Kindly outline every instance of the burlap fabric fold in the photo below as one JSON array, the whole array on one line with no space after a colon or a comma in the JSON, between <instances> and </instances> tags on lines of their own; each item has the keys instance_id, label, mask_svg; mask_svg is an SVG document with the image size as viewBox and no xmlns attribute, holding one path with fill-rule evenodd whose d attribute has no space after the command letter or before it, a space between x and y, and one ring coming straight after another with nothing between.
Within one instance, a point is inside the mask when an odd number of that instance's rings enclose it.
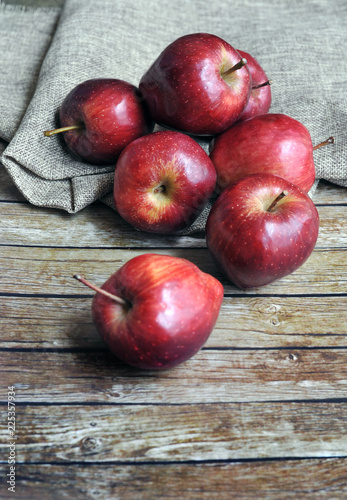
<instances>
[{"instance_id":1,"label":"burlap fabric fold","mask_svg":"<svg viewBox=\"0 0 347 500\"><path fill-rule=\"evenodd\" d=\"M312 0L304 2L300 0L216 0L212 3L205 0L82 0L66 0L63 9L19 9L2 4L0 8L0 44L2 67L0 83L0 136L9 143L2 156L1 161L24 196L32 203L39 206L61 208L73 214L99 198L112 205L113 166L98 167L73 159L60 139L43 137L43 130L56 127L56 114L64 97L75 85L89 78L102 77L121 78L137 86L142 75L165 46L181 35L201 31L213 33L223 38L236 48L242 49L256 57L274 82L272 88L273 99L271 112L285 113L301 121L310 131L314 144L334 135L336 143L314 152L317 179L324 179L347 187L346 147L347 143L347 77L346 48L347 4L345 0Z\"/></svg>"}]
</instances>

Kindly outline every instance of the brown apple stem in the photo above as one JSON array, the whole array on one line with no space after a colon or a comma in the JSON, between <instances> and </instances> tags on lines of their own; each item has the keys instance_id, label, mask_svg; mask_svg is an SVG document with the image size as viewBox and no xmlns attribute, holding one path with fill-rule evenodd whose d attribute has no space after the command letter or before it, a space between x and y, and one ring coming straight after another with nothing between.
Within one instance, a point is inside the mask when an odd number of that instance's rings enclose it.
<instances>
[{"instance_id":1,"label":"brown apple stem","mask_svg":"<svg viewBox=\"0 0 347 500\"><path fill-rule=\"evenodd\" d=\"M269 212L273 212L276 206L281 199L288 195L288 192L286 191L282 191L272 202L270 206L268 207L267 211Z\"/></svg>"},{"instance_id":2,"label":"brown apple stem","mask_svg":"<svg viewBox=\"0 0 347 500\"><path fill-rule=\"evenodd\" d=\"M44 131L44 136L49 137L53 135L72 130L80 130L84 127L83 126L82 124L75 124L77 125L73 125L59 128L51 130Z\"/></svg>"},{"instance_id":3,"label":"brown apple stem","mask_svg":"<svg viewBox=\"0 0 347 500\"><path fill-rule=\"evenodd\" d=\"M93 290L104 295L109 298L118 303L124 306L129 306L129 303L125 300L120 297L116 296L97 286L93 284L87 280L82 276L76 273L73 277L79 281Z\"/></svg>"},{"instance_id":4,"label":"brown apple stem","mask_svg":"<svg viewBox=\"0 0 347 500\"><path fill-rule=\"evenodd\" d=\"M253 90L264 87L270 85L272 85L273 81L271 80L267 80L267 81L263 83L258 85L252 86L252 90Z\"/></svg>"},{"instance_id":5,"label":"brown apple stem","mask_svg":"<svg viewBox=\"0 0 347 500\"><path fill-rule=\"evenodd\" d=\"M234 72L240 69L245 65L247 64L247 60L244 58L242 58L241 60L232 67L223 73L222 74L221 76L224 78Z\"/></svg>"},{"instance_id":6,"label":"brown apple stem","mask_svg":"<svg viewBox=\"0 0 347 500\"><path fill-rule=\"evenodd\" d=\"M313 151L314 150L318 149L329 144L333 144L335 141L334 137L332 136L326 140L320 143L313 147Z\"/></svg>"}]
</instances>

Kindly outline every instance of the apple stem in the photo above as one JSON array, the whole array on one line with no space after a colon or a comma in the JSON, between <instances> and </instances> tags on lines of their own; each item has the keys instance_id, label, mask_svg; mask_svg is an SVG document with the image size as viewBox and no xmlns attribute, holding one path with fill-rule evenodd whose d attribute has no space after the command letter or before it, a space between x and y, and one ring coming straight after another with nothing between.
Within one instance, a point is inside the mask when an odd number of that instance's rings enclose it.
<instances>
[{"instance_id":1,"label":"apple stem","mask_svg":"<svg viewBox=\"0 0 347 500\"><path fill-rule=\"evenodd\" d=\"M51 130L44 131L44 136L49 137L53 135L72 130L80 130L84 127L83 126L82 124L76 124L74 125L68 126L55 129Z\"/></svg>"},{"instance_id":2,"label":"apple stem","mask_svg":"<svg viewBox=\"0 0 347 500\"><path fill-rule=\"evenodd\" d=\"M271 80L267 80L267 81L263 83L258 85L252 86L252 90L253 90L264 87L265 86L272 85L273 81Z\"/></svg>"},{"instance_id":3,"label":"apple stem","mask_svg":"<svg viewBox=\"0 0 347 500\"><path fill-rule=\"evenodd\" d=\"M318 149L329 144L333 144L335 141L334 137L332 136L326 140L320 143L313 147L313 151L314 150Z\"/></svg>"},{"instance_id":4,"label":"apple stem","mask_svg":"<svg viewBox=\"0 0 347 500\"><path fill-rule=\"evenodd\" d=\"M273 212L276 206L281 199L288 195L288 192L286 191L282 191L272 202L268 208L267 211L269 212Z\"/></svg>"},{"instance_id":5,"label":"apple stem","mask_svg":"<svg viewBox=\"0 0 347 500\"><path fill-rule=\"evenodd\" d=\"M234 72L240 69L245 65L247 64L247 60L244 58L242 58L241 60L232 67L223 73L222 72L222 77L224 78Z\"/></svg>"},{"instance_id":6,"label":"apple stem","mask_svg":"<svg viewBox=\"0 0 347 500\"><path fill-rule=\"evenodd\" d=\"M163 192L165 191L165 187L166 186L162 185L154 189L154 193L158 193Z\"/></svg>"},{"instance_id":7,"label":"apple stem","mask_svg":"<svg viewBox=\"0 0 347 500\"><path fill-rule=\"evenodd\" d=\"M124 306L129 306L129 302L125 300L120 297L116 296L97 286L93 284L87 280L82 276L80 274L76 274L72 277L79 281L93 290L104 295L109 298L118 303Z\"/></svg>"}]
</instances>

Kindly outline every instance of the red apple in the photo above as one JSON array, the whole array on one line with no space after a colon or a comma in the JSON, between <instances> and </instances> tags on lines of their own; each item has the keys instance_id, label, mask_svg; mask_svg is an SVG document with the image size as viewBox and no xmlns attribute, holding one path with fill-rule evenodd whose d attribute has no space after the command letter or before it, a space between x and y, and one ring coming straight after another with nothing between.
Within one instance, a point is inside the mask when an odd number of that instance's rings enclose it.
<instances>
[{"instance_id":1,"label":"red apple","mask_svg":"<svg viewBox=\"0 0 347 500\"><path fill-rule=\"evenodd\" d=\"M250 96L247 104L238 121L243 121L255 116L265 114L269 111L271 103L271 90L270 86L271 82L268 78L264 70L256 59L246 52L239 50L238 51L241 57L247 59L247 66L250 72L252 79L252 87Z\"/></svg>"},{"instance_id":2,"label":"red apple","mask_svg":"<svg viewBox=\"0 0 347 500\"><path fill-rule=\"evenodd\" d=\"M163 125L192 134L203 135L213 135L221 132L231 126L239 117L247 104L251 89L251 77L246 62L232 46L222 39L214 35L205 33L196 33L182 36L165 48L142 78L139 87L147 103L154 121Z\"/></svg>"},{"instance_id":3,"label":"red apple","mask_svg":"<svg viewBox=\"0 0 347 500\"><path fill-rule=\"evenodd\" d=\"M121 216L135 228L143 231L166 234L173 234L182 230L191 225L205 207L215 188L216 180L216 171L210 159L203 149L190 137L182 133L174 131L160 131L139 138L127 146L118 159L116 166L114 180L114 200L116 209Z\"/></svg>"},{"instance_id":4,"label":"red apple","mask_svg":"<svg viewBox=\"0 0 347 500\"><path fill-rule=\"evenodd\" d=\"M153 130L154 124L149 116L147 108L137 88L129 83L122 80L112 79L92 79L77 85L65 98L60 109L60 122L61 128L43 132L47 137L64 131L64 139L70 151L78 157L88 162L99 165L113 163L127 144L133 140Z\"/></svg>"},{"instance_id":5,"label":"red apple","mask_svg":"<svg viewBox=\"0 0 347 500\"><path fill-rule=\"evenodd\" d=\"M318 236L319 219L316 207L306 193L290 182L272 174L254 174L241 179L223 191L211 209L206 226L206 237L207 245L215 260L229 280L241 289L258 287L268 284L293 272L305 262L313 250Z\"/></svg>"},{"instance_id":6,"label":"red apple","mask_svg":"<svg viewBox=\"0 0 347 500\"><path fill-rule=\"evenodd\" d=\"M185 259L164 255L144 254L131 259L109 278L100 289L91 284L79 275L74 276L98 292L92 301L92 316L98 331L111 350L123 361L138 368L155 370L172 368L192 357L206 342L216 323L223 298L223 288L220 282L210 275L203 272L191 262Z\"/></svg>"},{"instance_id":7,"label":"red apple","mask_svg":"<svg viewBox=\"0 0 347 500\"><path fill-rule=\"evenodd\" d=\"M219 193L230 184L247 175L255 173L271 173L282 177L295 184L307 193L315 181L315 168L313 156L313 148L310 134L306 127L298 121L284 114L268 114L257 116L236 124L213 140L211 144L210 157L217 171L217 189Z\"/></svg>"}]
</instances>

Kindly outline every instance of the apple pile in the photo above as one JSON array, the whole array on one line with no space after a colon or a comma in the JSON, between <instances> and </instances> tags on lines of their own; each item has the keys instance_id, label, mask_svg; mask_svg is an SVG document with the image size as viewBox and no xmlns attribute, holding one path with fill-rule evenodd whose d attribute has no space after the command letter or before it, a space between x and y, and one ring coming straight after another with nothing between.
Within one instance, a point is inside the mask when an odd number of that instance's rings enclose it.
<instances>
[{"instance_id":1,"label":"apple pile","mask_svg":"<svg viewBox=\"0 0 347 500\"><path fill-rule=\"evenodd\" d=\"M264 286L293 272L309 258L317 241L319 225L318 213L308 193L315 180L314 150L333 141L333 137L313 148L310 133L304 125L288 115L269 113L271 102L271 82L257 60L248 53L234 48L223 39L209 33L194 33L179 38L165 48L142 77L137 87L118 79L96 79L83 82L70 92L60 107L60 128L43 132L47 136L63 133L66 145L74 156L96 165L115 164L113 202L121 217L138 230L161 234L178 234L194 223L214 194L217 198L209 214L206 227L207 248L226 277L241 289ZM137 367L157 369L171 367L191 357L205 342L217 319L223 295L221 284L183 259L147 254L131 260L119 270L100 288L77 276L80 281L97 291L92 306L94 320L101 335L120 358ZM209 155L194 138L205 135L210 141ZM165 129L154 132L155 123Z\"/></svg>"}]
</instances>

